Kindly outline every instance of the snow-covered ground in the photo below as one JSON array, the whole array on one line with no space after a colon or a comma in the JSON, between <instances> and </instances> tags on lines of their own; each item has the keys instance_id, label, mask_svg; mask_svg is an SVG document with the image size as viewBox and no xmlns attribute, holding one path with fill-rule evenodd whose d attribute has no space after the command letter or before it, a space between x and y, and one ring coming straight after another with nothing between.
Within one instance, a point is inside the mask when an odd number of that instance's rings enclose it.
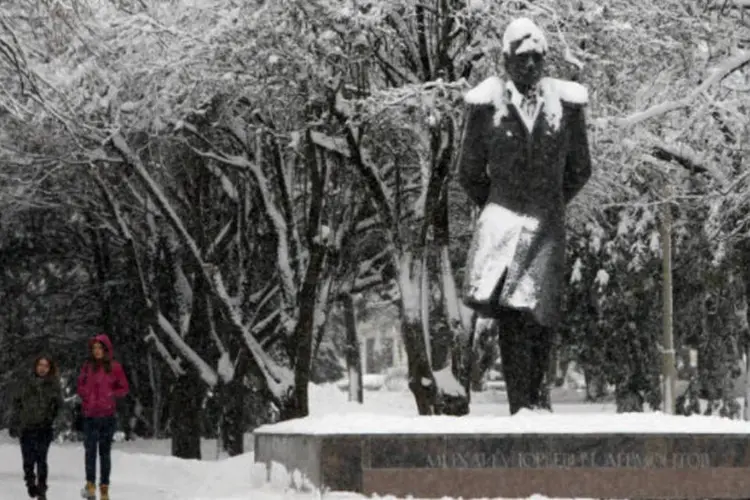
<instances>
[{"instance_id":1,"label":"snow-covered ground","mask_svg":"<svg viewBox=\"0 0 750 500\"><path fill-rule=\"evenodd\" d=\"M142 441L116 443L113 454L112 499L119 500L280 500L326 499L347 500L363 497L350 493L315 493L293 486L298 483L293 480L280 468L272 470L272 481L267 484L265 466L254 464L252 451L242 456L233 458L217 457L216 442L208 440L203 441L203 461L187 461L169 457L169 441ZM415 413L413 401L408 393L382 391L365 393L365 405L354 405L346 402L346 394L333 386L312 388L311 413L313 417L358 412L397 416L409 416ZM77 498L83 481L83 450L80 443L54 444L50 452L50 499L63 498L70 500ZM9 438L4 430L0 437L0 500L18 500L26 498L21 471L20 451L17 443ZM618 419L611 404L587 404L571 402L561 402L555 406L556 413L565 415L572 424L579 413L582 427L604 416L611 422ZM489 391L474 395L472 414L487 416L507 416L507 405L502 394ZM576 399L573 395L557 395L559 400ZM248 450L252 450L252 437L247 437ZM726 422L733 425L749 423Z\"/></svg>"}]
</instances>

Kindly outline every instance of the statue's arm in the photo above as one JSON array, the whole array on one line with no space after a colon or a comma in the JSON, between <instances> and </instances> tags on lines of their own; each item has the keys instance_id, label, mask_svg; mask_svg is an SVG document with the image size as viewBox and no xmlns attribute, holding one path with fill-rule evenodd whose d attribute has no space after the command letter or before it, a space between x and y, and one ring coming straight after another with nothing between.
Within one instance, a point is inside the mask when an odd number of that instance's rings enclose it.
<instances>
[{"instance_id":1,"label":"statue's arm","mask_svg":"<svg viewBox=\"0 0 750 500\"><path fill-rule=\"evenodd\" d=\"M479 206L484 206L489 195L490 181L487 171L487 146L485 138L488 129L487 116L491 113L490 106L469 104L467 108L467 115L461 140L458 163L458 173L459 183L472 201Z\"/></svg>"},{"instance_id":2,"label":"statue's arm","mask_svg":"<svg viewBox=\"0 0 750 500\"><path fill-rule=\"evenodd\" d=\"M591 177L592 169L589 145L588 141L584 106L579 105L577 106L571 106L569 125L569 132L570 136L568 152L566 158L563 184L564 198L566 204L575 197L588 181Z\"/></svg>"}]
</instances>

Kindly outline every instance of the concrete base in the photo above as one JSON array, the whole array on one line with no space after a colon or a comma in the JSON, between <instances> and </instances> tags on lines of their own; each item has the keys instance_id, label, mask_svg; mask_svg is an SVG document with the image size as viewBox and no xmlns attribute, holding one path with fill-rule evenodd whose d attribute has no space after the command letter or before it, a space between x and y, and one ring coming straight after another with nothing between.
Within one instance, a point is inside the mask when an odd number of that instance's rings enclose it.
<instances>
[{"instance_id":1,"label":"concrete base","mask_svg":"<svg viewBox=\"0 0 750 500\"><path fill-rule=\"evenodd\" d=\"M409 496L428 498L455 497L525 497L535 494L556 497L651 499L659 498L690 499L750 499L750 435L734 434L508 434L454 435L412 434L274 434L271 427L255 435L255 461L264 463L278 462L290 470L299 470L316 486L335 491L348 491L366 494Z\"/></svg>"}]
</instances>

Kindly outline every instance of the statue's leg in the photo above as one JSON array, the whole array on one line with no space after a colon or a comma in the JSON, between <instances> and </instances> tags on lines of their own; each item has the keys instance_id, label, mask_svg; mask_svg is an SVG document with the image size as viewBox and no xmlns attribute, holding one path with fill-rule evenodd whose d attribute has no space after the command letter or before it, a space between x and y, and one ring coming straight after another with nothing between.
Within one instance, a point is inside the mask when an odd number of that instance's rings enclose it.
<instances>
[{"instance_id":1,"label":"statue's leg","mask_svg":"<svg viewBox=\"0 0 750 500\"><path fill-rule=\"evenodd\" d=\"M538 324L530 313L523 311L507 310L497 315L499 340L503 370L508 398L510 413L514 414L523 408L551 408L549 393L545 380L545 376L548 369L553 339L551 329Z\"/></svg>"},{"instance_id":2,"label":"statue's leg","mask_svg":"<svg viewBox=\"0 0 750 500\"><path fill-rule=\"evenodd\" d=\"M530 346L522 315L519 311L511 310L506 310L496 316L503 375L505 380L507 396L511 415L517 413L521 408L529 407L529 376L528 369L530 353Z\"/></svg>"},{"instance_id":3,"label":"statue's leg","mask_svg":"<svg viewBox=\"0 0 750 500\"><path fill-rule=\"evenodd\" d=\"M531 408L538 408L551 409L551 404L549 390L549 385L545 379L548 374L554 339L553 329L535 323L532 318L528 318L529 326L530 339L532 343L530 347L531 352L529 369L530 377L529 385L530 401Z\"/></svg>"}]
</instances>

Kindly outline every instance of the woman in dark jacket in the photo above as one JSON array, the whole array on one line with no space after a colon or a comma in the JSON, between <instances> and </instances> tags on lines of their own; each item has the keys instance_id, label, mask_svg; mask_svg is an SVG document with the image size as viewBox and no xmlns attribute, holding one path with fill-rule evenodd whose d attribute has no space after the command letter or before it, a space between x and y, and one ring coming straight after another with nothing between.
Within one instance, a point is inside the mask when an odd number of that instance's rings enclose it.
<instances>
[{"instance_id":1,"label":"woman in dark jacket","mask_svg":"<svg viewBox=\"0 0 750 500\"><path fill-rule=\"evenodd\" d=\"M53 424L63 404L62 392L56 365L50 356L42 355L35 359L32 375L22 381L13 397L12 410L11 437L20 437L24 476L29 496L42 500L46 499L48 470L47 457L50 445L53 439Z\"/></svg>"}]
</instances>

